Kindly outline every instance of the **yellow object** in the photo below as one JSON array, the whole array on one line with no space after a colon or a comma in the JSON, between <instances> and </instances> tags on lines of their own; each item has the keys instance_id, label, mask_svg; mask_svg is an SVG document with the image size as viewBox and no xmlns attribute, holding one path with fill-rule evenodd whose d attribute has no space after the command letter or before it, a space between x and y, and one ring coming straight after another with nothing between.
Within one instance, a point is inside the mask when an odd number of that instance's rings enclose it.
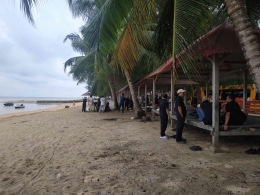
<instances>
[{"instance_id":1,"label":"yellow object","mask_svg":"<svg viewBox=\"0 0 260 195\"><path fill-rule=\"evenodd\" d=\"M247 101L251 101L256 99L256 88L255 84L248 84L247 87L248 90L250 90L250 95L248 99L247 100ZM241 85L237 85L221 86L219 87L220 93L220 97L222 93L222 91L226 90L225 91L237 89L243 90L243 84ZM206 90L205 87L201 87L200 90L202 99L203 101L206 97L205 93L204 91ZM210 85L209 90L212 90L212 88ZM193 94L195 92L194 90Z\"/></svg>"}]
</instances>

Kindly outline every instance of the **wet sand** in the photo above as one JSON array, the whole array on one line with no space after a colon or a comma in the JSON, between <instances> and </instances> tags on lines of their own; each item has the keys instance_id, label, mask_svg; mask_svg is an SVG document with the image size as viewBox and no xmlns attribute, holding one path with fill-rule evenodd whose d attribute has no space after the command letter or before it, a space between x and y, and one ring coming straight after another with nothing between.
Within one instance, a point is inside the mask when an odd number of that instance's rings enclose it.
<instances>
[{"instance_id":1,"label":"wet sand","mask_svg":"<svg viewBox=\"0 0 260 195\"><path fill-rule=\"evenodd\" d=\"M139 120L130 120L134 113L127 110L124 114L115 111L107 113L81 112L80 102L76 107L64 108L64 105L43 111L24 113L14 116L0 117L0 195L22 194L26 195L41 194L51 195L64 194L72 195L127 194L137 195L142 194L197 194L260 194L260 155L248 155L243 152L251 147L260 148L260 137L224 137L220 139L221 148L225 149L224 153L214 154L210 151L211 137L208 132L194 129L185 129L184 136L187 140L186 145L176 144L174 139L163 140L159 138L159 120L144 123ZM194 145L199 145L204 150L195 152L188 149ZM167 135L175 135L168 126ZM211 174L216 174L218 178L211 178Z\"/></svg>"}]
</instances>

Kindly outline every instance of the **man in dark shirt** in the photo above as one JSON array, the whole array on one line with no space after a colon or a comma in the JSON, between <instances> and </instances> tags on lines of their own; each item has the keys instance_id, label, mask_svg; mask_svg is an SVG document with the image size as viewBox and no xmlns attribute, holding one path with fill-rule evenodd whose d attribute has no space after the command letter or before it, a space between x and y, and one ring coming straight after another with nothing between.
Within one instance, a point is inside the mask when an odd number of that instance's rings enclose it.
<instances>
[{"instance_id":1,"label":"man in dark shirt","mask_svg":"<svg viewBox=\"0 0 260 195\"><path fill-rule=\"evenodd\" d=\"M161 122L161 129L160 138L164 139L168 139L168 137L165 133L167 126L169 118L170 120L169 109L169 103L167 101L167 94L163 94L163 96L161 102L159 104L159 110Z\"/></svg>"},{"instance_id":2,"label":"man in dark shirt","mask_svg":"<svg viewBox=\"0 0 260 195\"><path fill-rule=\"evenodd\" d=\"M226 130L228 129L228 125L242 125L246 121L247 117L245 113L241 111L241 109L238 103L234 101L234 96L230 95L227 96L226 113L220 118L220 122L223 126L224 130Z\"/></svg>"},{"instance_id":3,"label":"man in dark shirt","mask_svg":"<svg viewBox=\"0 0 260 195\"><path fill-rule=\"evenodd\" d=\"M186 140L182 138L182 134L185 120L186 114L186 107L183 101L183 98L185 94L186 90L180 89L177 92L178 96L175 103L175 109L177 120L176 137L176 142L181 144L185 144L186 142Z\"/></svg>"},{"instance_id":4,"label":"man in dark shirt","mask_svg":"<svg viewBox=\"0 0 260 195\"><path fill-rule=\"evenodd\" d=\"M120 108L122 107L122 113L124 113L124 111L125 103L124 105L125 101L124 92L120 98L119 107L118 108L118 112L120 112Z\"/></svg>"},{"instance_id":5,"label":"man in dark shirt","mask_svg":"<svg viewBox=\"0 0 260 195\"><path fill-rule=\"evenodd\" d=\"M202 121L205 116L205 107L207 103L208 103L210 98L212 98L211 95L208 95L207 100L204 101L200 104L198 104L196 110L199 117L199 120Z\"/></svg>"},{"instance_id":6,"label":"man in dark shirt","mask_svg":"<svg viewBox=\"0 0 260 195\"><path fill-rule=\"evenodd\" d=\"M127 96L125 99L125 109L128 110L129 110L129 98Z\"/></svg>"},{"instance_id":7,"label":"man in dark shirt","mask_svg":"<svg viewBox=\"0 0 260 195\"><path fill-rule=\"evenodd\" d=\"M202 122L206 125L212 125L212 97L210 94L208 97L207 103L206 101L201 104L200 106L203 110L205 114L202 120Z\"/></svg>"},{"instance_id":8,"label":"man in dark shirt","mask_svg":"<svg viewBox=\"0 0 260 195\"><path fill-rule=\"evenodd\" d=\"M84 97L82 105L82 112L86 112L86 101L87 103L86 97Z\"/></svg>"}]
</instances>

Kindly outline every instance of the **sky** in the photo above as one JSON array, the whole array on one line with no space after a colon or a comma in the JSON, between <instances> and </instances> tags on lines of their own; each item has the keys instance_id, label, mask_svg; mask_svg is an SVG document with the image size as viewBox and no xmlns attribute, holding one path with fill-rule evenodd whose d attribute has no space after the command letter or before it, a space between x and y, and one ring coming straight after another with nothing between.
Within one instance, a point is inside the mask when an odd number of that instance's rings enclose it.
<instances>
[{"instance_id":1,"label":"sky","mask_svg":"<svg viewBox=\"0 0 260 195\"><path fill-rule=\"evenodd\" d=\"M73 51L70 40L63 42L65 36L71 33L79 33L79 29L85 22L79 18L73 18L68 6L66 0L47 0L39 6L37 10L34 14L34 19L37 27L32 26L20 9L20 1L16 1L15 5L13 0L2 0L0 8L0 84L0 96L35 97L79 97L87 91L84 84L77 85L77 82L73 80L71 76L64 72L64 62L71 57L79 56L80 54Z\"/></svg>"}]
</instances>

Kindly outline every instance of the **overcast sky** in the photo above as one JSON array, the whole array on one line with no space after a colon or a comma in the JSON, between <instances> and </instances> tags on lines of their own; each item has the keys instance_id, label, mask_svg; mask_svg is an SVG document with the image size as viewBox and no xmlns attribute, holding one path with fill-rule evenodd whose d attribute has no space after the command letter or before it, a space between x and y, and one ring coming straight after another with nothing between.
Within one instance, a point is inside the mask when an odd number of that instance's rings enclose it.
<instances>
[{"instance_id":1,"label":"overcast sky","mask_svg":"<svg viewBox=\"0 0 260 195\"><path fill-rule=\"evenodd\" d=\"M20 1L16 1L15 5L12 0L2 0L0 8L0 96L47 97L79 97L86 92L85 84L76 85L76 81L73 81L72 77L63 71L63 65L65 61L71 57L81 55L73 51L70 40L63 44L64 37L71 33L78 33L80 28L84 23L80 18L74 19L68 7L66 0L48 0L40 6L34 16L36 27L31 26L28 21L20 10Z\"/></svg>"}]
</instances>

